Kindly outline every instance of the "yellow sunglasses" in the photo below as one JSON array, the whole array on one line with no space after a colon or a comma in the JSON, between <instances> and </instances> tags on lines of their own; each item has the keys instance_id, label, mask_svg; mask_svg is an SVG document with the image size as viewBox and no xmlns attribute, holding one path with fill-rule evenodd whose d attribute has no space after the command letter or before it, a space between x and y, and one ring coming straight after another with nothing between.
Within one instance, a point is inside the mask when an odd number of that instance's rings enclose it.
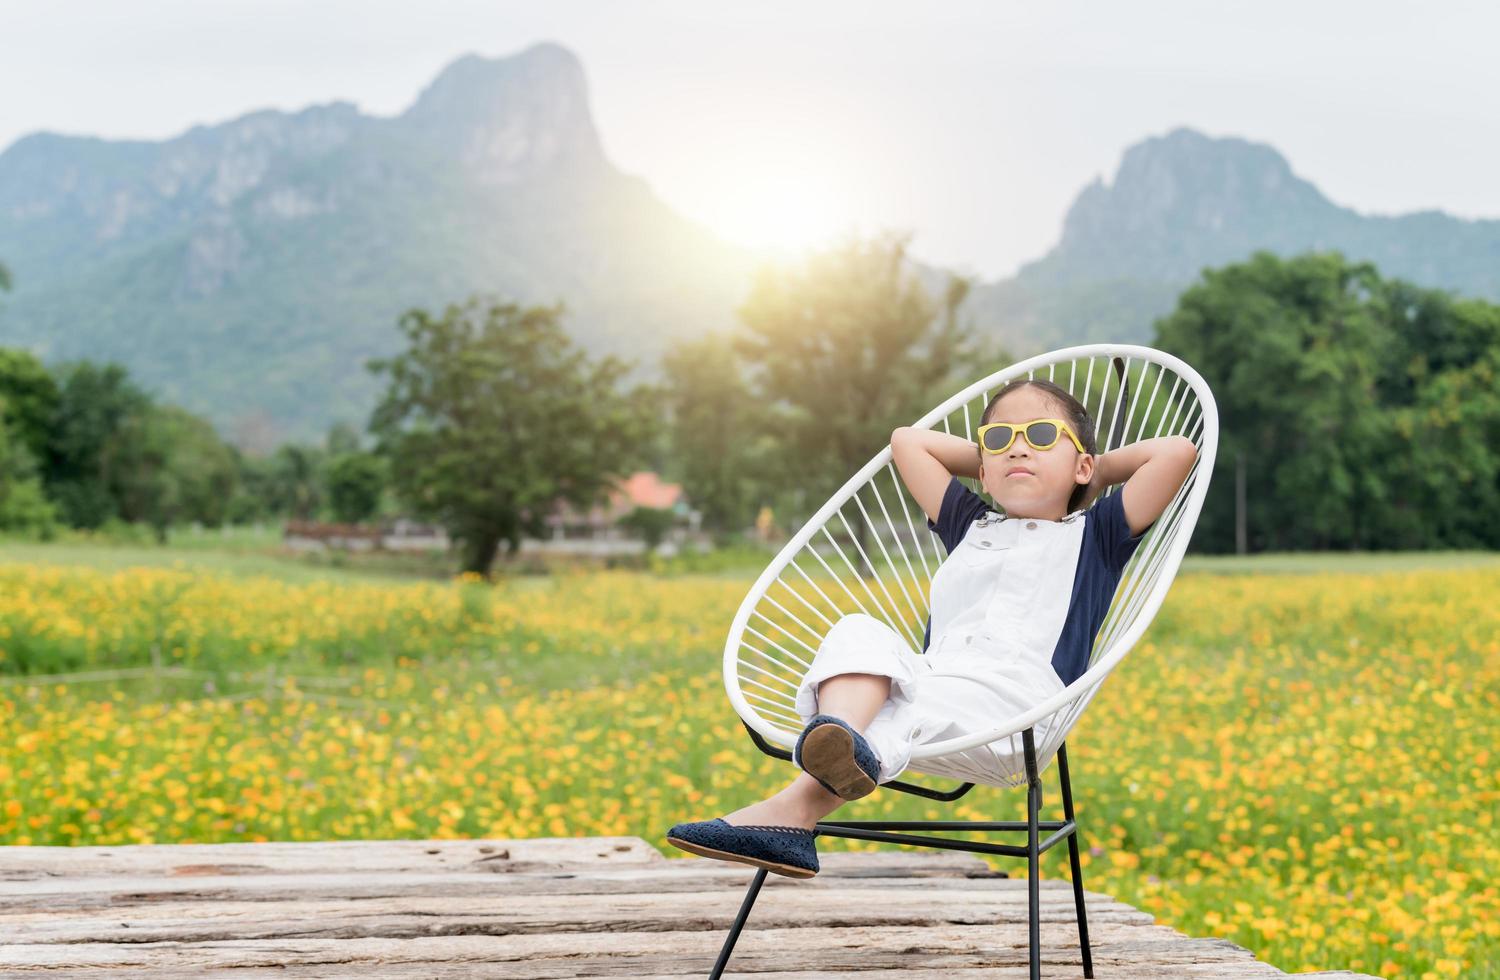
<instances>
[{"instance_id":1,"label":"yellow sunglasses","mask_svg":"<svg viewBox=\"0 0 1500 980\"><path fill-rule=\"evenodd\" d=\"M1085 452L1083 445L1066 420L1049 418L1031 420L1022 426L999 422L982 425L976 431L979 445L984 452L991 454L999 454L1007 451L1013 443L1018 433L1023 433L1027 442L1036 450L1048 450L1056 444L1065 433L1081 454Z\"/></svg>"}]
</instances>

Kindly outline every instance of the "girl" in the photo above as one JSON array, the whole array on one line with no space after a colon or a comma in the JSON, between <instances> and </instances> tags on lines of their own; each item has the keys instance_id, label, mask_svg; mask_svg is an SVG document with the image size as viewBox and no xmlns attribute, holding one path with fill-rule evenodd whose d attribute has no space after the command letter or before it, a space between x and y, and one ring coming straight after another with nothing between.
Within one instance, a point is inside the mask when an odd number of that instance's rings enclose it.
<instances>
[{"instance_id":1,"label":"girl","mask_svg":"<svg viewBox=\"0 0 1500 980\"><path fill-rule=\"evenodd\" d=\"M1093 423L1083 405L1063 388L1045 380L1016 380L996 392L981 417L976 443L944 433L900 427L892 433L893 458L901 477L949 552L931 580L931 614L921 656L885 622L859 612L845 616L828 631L795 696L803 728L792 754L802 773L773 796L712 820L676 824L668 831L667 842L692 853L761 867L789 877L808 878L818 873L815 824L848 801L861 798L906 769L913 746L986 730L1055 694L1086 671L1090 651L1126 562L1183 483L1197 456L1195 443L1181 435L1145 439L1097 457ZM1014 762L1003 744L969 750L970 758L989 755L1000 769ZM976 477L1005 513L997 514L956 476ZM1103 489L1124 481L1124 488L1088 507ZM1048 738L1045 721L1033 728L1038 746Z\"/></svg>"}]
</instances>

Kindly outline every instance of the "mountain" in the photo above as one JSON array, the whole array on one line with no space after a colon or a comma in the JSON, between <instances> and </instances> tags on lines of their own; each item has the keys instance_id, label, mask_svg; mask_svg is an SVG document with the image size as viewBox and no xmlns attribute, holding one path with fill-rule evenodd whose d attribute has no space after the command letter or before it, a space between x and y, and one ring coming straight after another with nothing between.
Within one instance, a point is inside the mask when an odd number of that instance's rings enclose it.
<instances>
[{"instance_id":1,"label":"mountain","mask_svg":"<svg viewBox=\"0 0 1500 980\"><path fill-rule=\"evenodd\" d=\"M1465 220L1432 210L1396 216L1364 215L1330 202L1313 184L1295 175L1284 157L1268 145L1231 137L1215 138L1180 127L1127 148L1111 185L1097 179L1082 190L1067 211L1059 243L1041 258L1022 267L1014 277L975 287L969 309L979 322L992 324L1018 353L1038 352L1069 344L1101 341L1150 342L1154 319L1171 311L1181 290L1195 280L1203 268L1241 261L1260 248L1288 256L1310 250L1341 250L1349 259L1373 261L1383 275L1500 301L1500 220Z\"/></svg>"},{"instance_id":2,"label":"mountain","mask_svg":"<svg viewBox=\"0 0 1500 980\"><path fill-rule=\"evenodd\" d=\"M363 428L382 385L363 362L401 349L397 318L412 306L436 311L477 291L537 303L565 302L565 327L592 356L613 352L636 365L628 380L656 378L661 352L674 340L732 326L759 257L674 214L640 178L619 172L606 157L591 118L583 66L567 48L543 42L507 58L461 57L445 68L397 117L367 117L349 102L335 102L292 113L264 110L158 142L118 141L36 132L0 153L0 258L14 274L15 292L0 295L0 345L29 347L49 362L78 357L119 360L162 399L209 417L227 439L259 451L286 439L317 440L339 419ZM1241 260L1262 247L1285 255L1330 248L1376 263L1383 274L1500 301L1500 220L1469 221L1434 212L1372 217L1333 204L1270 146L1179 128L1128 147L1110 184L1096 178L1069 207L1057 246L1007 279L975 283L963 315L1019 355L1098 340L1150 342L1153 324L1205 267ZM911 267L940 301L947 273L912 260Z\"/></svg>"},{"instance_id":3,"label":"mountain","mask_svg":"<svg viewBox=\"0 0 1500 980\"><path fill-rule=\"evenodd\" d=\"M78 357L119 360L161 398L205 415L242 447L264 449L284 439L319 439L340 418L362 429L383 382L362 365L402 348L396 319L414 305L435 310L480 291L532 303L565 302L565 326L591 356L614 352L637 365L631 379L654 376L658 353L672 339L730 325L755 258L670 211L641 179L619 172L607 160L592 121L582 65L569 50L543 42L507 58L461 57L445 68L404 112L390 119L363 115L348 101L294 112L258 111L156 143L36 133L16 141L0 157L0 258L13 272L15 293L0 299L0 344L28 347L49 362Z\"/></svg>"}]
</instances>

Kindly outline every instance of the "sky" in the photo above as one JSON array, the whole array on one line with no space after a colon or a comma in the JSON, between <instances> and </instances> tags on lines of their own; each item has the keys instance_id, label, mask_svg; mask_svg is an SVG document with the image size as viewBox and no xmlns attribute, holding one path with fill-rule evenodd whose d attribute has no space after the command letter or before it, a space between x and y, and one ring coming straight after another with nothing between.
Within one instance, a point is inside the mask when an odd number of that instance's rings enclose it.
<instances>
[{"instance_id":1,"label":"sky","mask_svg":"<svg viewBox=\"0 0 1500 980\"><path fill-rule=\"evenodd\" d=\"M987 278L1006 276L1056 243L1067 206L1089 180L1111 180L1125 147L1178 126L1271 144L1334 202L1373 215L1436 208L1464 218L1500 218L1500 64L1492 45L1500 30L1500 5L1479 3L1285 2L943 2L782 2L426 0L399 4L375 0L134 0L127 4L65 0L0 0L0 149L34 130L155 141L266 107L289 111L342 99L377 117L399 114L440 70L460 55L507 56L546 39L580 56L604 149L617 168L645 179L668 205L730 240L796 255L846 235L896 229L911 234L910 253L924 261Z\"/></svg>"}]
</instances>

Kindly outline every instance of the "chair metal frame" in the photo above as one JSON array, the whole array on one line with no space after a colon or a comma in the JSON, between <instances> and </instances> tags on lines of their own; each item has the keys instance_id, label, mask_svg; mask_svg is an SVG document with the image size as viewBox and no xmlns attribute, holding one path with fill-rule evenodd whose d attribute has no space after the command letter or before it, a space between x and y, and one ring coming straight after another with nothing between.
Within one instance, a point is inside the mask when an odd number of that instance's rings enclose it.
<instances>
[{"instance_id":1,"label":"chair metal frame","mask_svg":"<svg viewBox=\"0 0 1500 980\"><path fill-rule=\"evenodd\" d=\"M912 428L950 427L960 409L966 438L973 430L970 403L982 412L992 391L1017 378L1042 376L1072 392L1091 411L1099 454L1142 439L1159 397L1163 396L1153 436L1185 433L1198 446L1198 458L1179 491L1150 529L1122 573L1112 604L1097 634L1087 671L1052 697L991 730L912 747L910 771L964 780L956 789L939 790L897 779L879 785L936 801L953 802L978 785L1028 788L1026 821L819 821L816 834L904 845L1023 857L1028 859L1030 976L1040 978L1039 856L1065 838L1068 843L1084 976L1093 978L1075 814L1064 739L1102 683L1149 626L1174 579L1199 514L1213 469L1218 439L1218 415L1211 391L1198 373L1174 355L1137 345L1097 344L1065 348L1025 359L974 382L923 416ZM857 610L880 617L920 648L922 617L911 597L914 590L925 603L933 569L921 547L922 537L939 565L937 534L918 535L911 509L926 527L926 519L892 467L891 447L886 446L855 474L799 529L763 572L739 608L724 647L723 675L729 698L757 749L788 762L803 722L789 706L807 661L786 647L795 643L814 655L816 648L761 608L769 603L815 640L822 635L768 593L778 583L829 627L835 620L781 576L790 567L837 616L846 613L795 561L807 552L831 575ZM758 868L710 976L720 978L768 872ZM1040 820L1043 770L1056 757L1064 820ZM944 838L891 831L1025 832L1026 846ZM855 594L811 544L819 532L836 551L870 603ZM862 542L871 532L916 624L906 616ZM876 480L887 472L910 538L902 535ZM993 745L1008 739L1010 761L997 770L995 756L980 757L969 750ZM835 516L861 561L858 568L828 529ZM857 535L843 513L851 499L868 526ZM879 529L859 492L871 488L886 528ZM786 635L781 641L749 623L753 615ZM910 539L927 576L925 584L906 549ZM1034 726L1060 718L1063 723L1046 725L1047 738L1038 746ZM1096 400L1093 377L1099 361L1106 366ZM901 565L890 555L888 540L900 550ZM885 602L870 587L865 575L872 574ZM1172 377L1171 391L1162 393L1163 378Z\"/></svg>"}]
</instances>

